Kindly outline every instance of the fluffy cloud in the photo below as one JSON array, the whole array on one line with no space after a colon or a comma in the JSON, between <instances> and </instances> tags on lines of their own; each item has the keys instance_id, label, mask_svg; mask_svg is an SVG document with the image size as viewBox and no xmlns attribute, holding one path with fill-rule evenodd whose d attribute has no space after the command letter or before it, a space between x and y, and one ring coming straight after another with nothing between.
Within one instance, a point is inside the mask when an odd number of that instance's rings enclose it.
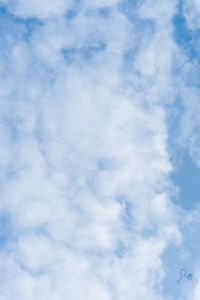
<instances>
[{"instance_id":1,"label":"fluffy cloud","mask_svg":"<svg viewBox=\"0 0 200 300\"><path fill-rule=\"evenodd\" d=\"M177 4L173 1L145 1L136 5L134 12L139 18L130 20L123 12L123 4L112 1L81 2L73 16L67 18L67 10L74 8L74 4L64 0L55 2L46 1L42 4L38 1L11 1L8 5L7 19L8 29L1 33L5 48L1 50L2 78L1 103L2 107L0 133L1 144L0 159L2 169L1 206L10 216L10 225L13 229L13 236L8 236L1 249L0 292L2 300L45 299L56 299L138 300L143 299L156 300L166 299L162 291L162 281L165 275L165 270L162 255L172 241L179 242L181 237L178 229L175 208L170 199L170 185L169 174L172 168L167 149L168 136L165 105L171 103L175 97L174 84L171 72L173 61L178 51L172 36L172 20ZM138 35L138 23L142 27ZM109 6L109 11L101 11Z\"/></svg>"}]
</instances>

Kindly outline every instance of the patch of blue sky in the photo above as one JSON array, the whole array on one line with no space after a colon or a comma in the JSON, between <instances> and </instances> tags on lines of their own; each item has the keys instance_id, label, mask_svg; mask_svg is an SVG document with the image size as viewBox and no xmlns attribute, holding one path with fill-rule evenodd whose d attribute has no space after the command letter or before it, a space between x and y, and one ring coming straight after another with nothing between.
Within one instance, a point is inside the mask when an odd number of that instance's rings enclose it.
<instances>
[{"instance_id":1,"label":"patch of blue sky","mask_svg":"<svg viewBox=\"0 0 200 300\"><path fill-rule=\"evenodd\" d=\"M108 8L103 8L99 9L99 14L103 17L105 18L110 16L110 15L112 11L112 9L107 7Z\"/></svg>"},{"instance_id":2,"label":"patch of blue sky","mask_svg":"<svg viewBox=\"0 0 200 300\"><path fill-rule=\"evenodd\" d=\"M104 7L96 8L89 8L89 7L84 11L84 15L86 16L93 17L101 17L106 19L107 18L112 14L113 10L109 5L107 6L105 5ZM66 12L65 16L67 21L72 21L78 14L80 12L83 5L83 2L80 0L75 0L73 5L71 9Z\"/></svg>"},{"instance_id":3,"label":"patch of blue sky","mask_svg":"<svg viewBox=\"0 0 200 300\"><path fill-rule=\"evenodd\" d=\"M190 210L194 208L194 205L200 201L200 169L196 165L190 156L187 147L182 147L180 143L179 145L180 125L181 117L184 112L184 108L181 101L181 97L177 97L177 98L173 105L169 114L168 125L168 143L169 151L174 169L170 174L170 178L178 189L178 193L174 194L173 197L174 202L184 208Z\"/></svg>"},{"instance_id":4,"label":"patch of blue sky","mask_svg":"<svg viewBox=\"0 0 200 300\"><path fill-rule=\"evenodd\" d=\"M128 5L125 5L123 2L120 6L120 10L126 17L129 21L129 22L133 24L134 35L133 36L133 44L134 42L134 38L137 34L137 44L141 44L141 41L144 41L146 37L150 37L149 38L150 41L152 36L156 31L156 26L154 20L150 19L145 19L141 18L138 16L137 7L137 3L134 2L134 5L129 3Z\"/></svg>"},{"instance_id":5,"label":"patch of blue sky","mask_svg":"<svg viewBox=\"0 0 200 300\"><path fill-rule=\"evenodd\" d=\"M166 299L179 299L183 299L182 297L183 289L186 287L190 289L192 288L193 284L193 279L191 280L186 279L188 278L182 278L182 279L179 285L176 281L180 279L180 271L184 268L188 274L193 274L194 269L193 271L192 263L188 258L186 259L183 258L183 251L185 251L186 247L185 243L184 245L184 249L183 247L181 248L177 246L173 245L172 245L163 253L162 258L162 259L165 263L164 267L165 275L162 286L163 288L162 293ZM189 295L185 294L186 300Z\"/></svg>"},{"instance_id":6,"label":"patch of blue sky","mask_svg":"<svg viewBox=\"0 0 200 300\"><path fill-rule=\"evenodd\" d=\"M190 299L188 290L186 295L184 288L186 288L191 291L193 290L193 286L197 279L196 276L198 277L198 264L199 260L200 246L197 240L199 233L200 228L199 215L198 213L194 214L192 219L188 219L183 216L187 216L188 212L185 211L179 225L182 232L182 240L180 245L175 244L171 244L164 252L162 256L162 260L164 261L164 267L166 275L163 281L163 295L173 297L169 299ZM197 205L197 211L199 211L199 205ZM186 272L182 273L183 268ZM181 278L180 282L176 282ZM189 277L185 276L191 274ZM183 298L183 292L185 293Z\"/></svg>"},{"instance_id":7,"label":"patch of blue sky","mask_svg":"<svg viewBox=\"0 0 200 300\"><path fill-rule=\"evenodd\" d=\"M66 20L70 22L71 21L77 16L80 10L81 6L81 1L79 0L74 0L73 3L73 4L70 9L66 12L65 16Z\"/></svg>"},{"instance_id":8,"label":"patch of blue sky","mask_svg":"<svg viewBox=\"0 0 200 300\"><path fill-rule=\"evenodd\" d=\"M72 48L62 49L62 51L61 52L65 59L68 65L72 63L78 59L81 58L85 60L89 60L93 58L94 56L102 51L105 51L106 47L106 45L103 41L99 41L95 43L90 45L90 44L85 46L81 48Z\"/></svg>"},{"instance_id":9,"label":"patch of blue sky","mask_svg":"<svg viewBox=\"0 0 200 300\"><path fill-rule=\"evenodd\" d=\"M152 38L156 31L156 27L155 23L152 19L148 19L140 18L138 14L138 9L140 5L141 5L143 1L139 0L134 1L126 0L125 1L121 1L119 4L119 10L120 10L122 14L124 14L132 26L132 30L131 27L129 29L132 34L133 39L129 46L123 54L123 64L122 68L124 73L132 73L134 69L133 62L134 64L134 60L137 56L141 49L144 45L144 40L148 45L148 42L151 42ZM136 75L140 77L140 73L136 73L138 74ZM128 80L127 77L126 80Z\"/></svg>"},{"instance_id":10,"label":"patch of blue sky","mask_svg":"<svg viewBox=\"0 0 200 300\"><path fill-rule=\"evenodd\" d=\"M128 247L123 241L119 241L115 250L114 251L114 255L120 259L124 257L126 255L127 255L128 250L129 251Z\"/></svg>"},{"instance_id":11,"label":"patch of blue sky","mask_svg":"<svg viewBox=\"0 0 200 300\"><path fill-rule=\"evenodd\" d=\"M0 7L0 33L3 34L7 34L9 31L9 34L13 35L16 39L22 39L26 41L28 41L33 31L37 29L38 27L43 25L43 21L33 18L29 18L25 19L17 17L17 16L12 14L8 9L4 7Z\"/></svg>"},{"instance_id":12,"label":"patch of blue sky","mask_svg":"<svg viewBox=\"0 0 200 300\"><path fill-rule=\"evenodd\" d=\"M126 15L128 14L132 14L143 2L143 0L134 0L136 1L128 0L122 0L124 1L120 1L118 5L118 8L123 11Z\"/></svg>"},{"instance_id":13,"label":"patch of blue sky","mask_svg":"<svg viewBox=\"0 0 200 300\"><path fill-rule=\"evenodd\" d=\"M177 187L179 188L178 199L176 199L176 202L181 205L184 209L189 210L194 208L194 205L200 201L200 170L193 161L188 152L189 151L183 150L181 154L180 150L178 153L179 157L179 160L176 168L171 174L171 178Z\"/></svg>"},{"instance_id":14,"label":"patch of blue sky","mask_svg":"<svg viewBox=\"0 0 200 300\"><path fill-rule=\"evenodd\" d=\"M132 212L133 212L133 205L128 199L126 196L119 196L115 198L121 205L123 209L122 210L121 219L123 222L125 226L125 230L129 232L132 232L133 228L134 220Z\"/></svg>"},{"instance_id":15,"label":"patch of blue sky","mask_svg":"<svg viewBox=\"0 0 200 300\"><path fill-rule=\"evenodd\" d=\"M134 31L135 33L133 37L137 34L137 38L138 45L148 35L150 40L152 36L156 31L156 28L155 21L151 19L148 19L140 18L138 14L138 10L139 6L143 3L143 0L139 0L133 1L127 0L125 1L121 1L119 5L119 7L120 11L124 14L129 21L129 22L133 24Z\"/></svg>"},{"instance_id":16,"label":"patch of blue sky","mask_svg":"<svg viewBox=\"0 0 200 300\"><path fill-rule=\"evenodd\" d=\"M114 10L110 7L105 7L101 8L94 8L86 10L85 14L86 16L95 17L100 17L104 19L109 18L113 11Z\"/></svg>"},{"instance_id":17,"label":"patch of blue sky","mask_svg":"<svg viewBox=\"0 0 200 300\"><path fill-rule=\"evenodd\" d=\"M180 0L178 12L174 17L173 19L174 33L174 38L178 46L182 49L184 53L188 58L190 60L198 60L198 62L200 58L199 56L200 52L199 51L199 44L200 30L197 30L193 31L187 27L186 21L183 14L182 9L182 5L184 4Z\"/></svg>"},{"instance_id":18,"label":"patch of blue sky","mask_svg":"<svg viewBox=\"0 0 200 300\"><path fill-rule=\"evenodd\" d=\"M126 228L127 229L132 230L133 221L133 217L131 211L133 210L133 206L132 203L128 202L129 201L124 201L124 208L123 221L125 222Z\"/></svg>"},{"instance_id":19,"label":"patch of blue sky","mask_svg":"<svg viewBox=\"0 0 200 300\"><path fill-rule=\"evenodd\" d=\"M182 207L187 210L193 209L195 204L199 202L200 198L200 169L195 164L190 156L187 148L179 142L180 128L180 122L185 110L184 106L182 102L181 95L177 94L176 99L170 108L168 124L168 141L169 151L171 155L172 164L174 165L174 170L170 175L171 179L178 188L179 192L175 195L173 200ZM175 85L180 84L180 88L183 85L190 87L194 86L199 88L199 72L198 67L199 53L197 39L200 32L195 32L187 28L187 24L182 12L182 1L180 1L177 14L173 17L174 34L174 38L177 45L192 64L192 67L185 73L183 72L182 67L179 62L175 62L172 69ZM181 77L181 82L179 81Z\"/></svg>"},{"instance_id":20,"label":"patch of blue sky","mask_svg":"<svg viewBox=\"0 0 200 300\"><path fill-rule=\"evenodd\" d=\"M71 20L75 18L77 16L77 12L74 10L71 10L67 11L66 15L65 15L67 20Z\"/></svg>"}]
</instances>

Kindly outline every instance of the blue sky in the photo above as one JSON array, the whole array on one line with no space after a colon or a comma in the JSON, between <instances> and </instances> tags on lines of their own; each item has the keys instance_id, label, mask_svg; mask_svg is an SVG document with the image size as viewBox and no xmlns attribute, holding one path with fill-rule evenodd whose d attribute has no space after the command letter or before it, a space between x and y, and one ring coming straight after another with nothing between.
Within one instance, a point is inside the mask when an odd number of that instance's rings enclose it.
<instances>
[{"instance_id":1,"label":"blue sky","mask_svg":"<svg viewBox=\"0 0 200 300\"><path fill-rule=\"evenodd\" d=\"M84 0L43 0L0 0L0 220L0 300L35 300L142 300L200 300L200 264L198 236L200 228L200 153L200 127L199 70L200 0L137 0ZM182 278L177 285L182 268ZM192 274L190 281L187 274Z\"/></svg>"}]
</instances>

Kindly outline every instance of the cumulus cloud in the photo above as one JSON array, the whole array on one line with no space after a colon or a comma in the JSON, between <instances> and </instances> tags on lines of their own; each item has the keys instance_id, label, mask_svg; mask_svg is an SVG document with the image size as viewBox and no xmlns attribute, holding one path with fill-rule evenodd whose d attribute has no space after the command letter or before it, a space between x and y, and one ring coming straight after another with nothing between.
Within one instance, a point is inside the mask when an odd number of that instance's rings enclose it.
<instances>
[{"instance_id":1,"label":"cumulus cloud","mask_svg":"<svg viewBox=\"0 0 200 300\"><path fill-rule=\"evenodd\" d=\"M0 55L2 87L0 93L1 103L0 148L1 183L1 210L9 215L9 228L13 227L13 235L9 234L0 249L1 275L0 293L2 300L45 299L121 300L142 299L156 300L166 299L162 286L165 275L165 267L162 256L171 243L180 243L181 235L178 226L176 209L170 198L171 184L169 177L172 167L167 146L168 138L166 105L172 103L176 95L172 71L172 65L178 52L173 36L172 19L176 11L176 1L137 1L133 13L138 17L130 19L123 8L124 2L112 1L88 1L77 3L70 1L16 1L7 2L7 9L0 17L6 18L7 26L0 37L4 42Z\"/></svg>"}]
</instances>

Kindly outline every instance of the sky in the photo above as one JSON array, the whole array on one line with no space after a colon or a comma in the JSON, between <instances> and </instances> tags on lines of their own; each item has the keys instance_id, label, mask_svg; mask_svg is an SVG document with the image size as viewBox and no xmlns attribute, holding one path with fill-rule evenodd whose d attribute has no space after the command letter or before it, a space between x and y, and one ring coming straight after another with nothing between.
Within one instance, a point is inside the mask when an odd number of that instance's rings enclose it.
<instances>
[{"instance_id":1,"label":"sky","mask_svg":"<svg viewBox=\"0 0 200 300\"><path fill-rule=\"evenodd\" d=\"M28 0L0 0L0 300L200 300L200 245L198 240L200 228L200 71L200 0Z\"/></svg>"}]
</instances>

